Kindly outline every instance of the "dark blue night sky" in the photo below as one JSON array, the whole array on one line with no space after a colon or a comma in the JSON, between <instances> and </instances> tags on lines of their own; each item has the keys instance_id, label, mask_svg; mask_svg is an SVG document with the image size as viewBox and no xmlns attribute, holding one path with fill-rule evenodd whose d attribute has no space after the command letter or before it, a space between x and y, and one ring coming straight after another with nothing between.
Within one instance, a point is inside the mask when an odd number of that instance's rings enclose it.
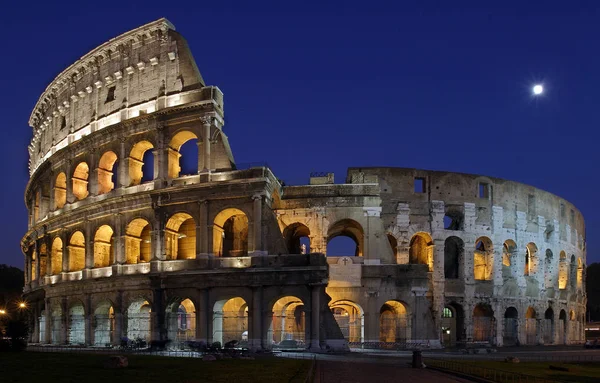
<instances>
[{"instance_id":1,"label":"dark blue night sky","mask_svg":"<svg viewBox=\"0 0 600 383\"><path fill-rule=\"evenodd\" d=\"M486 2L446 2L421 4L399 1L386 3L341 1L328 3L300 1L264 2L132 2L72 2L24 1L2 6L4 40L0 59L3 144L1 154L4 173L1 199L4 217L0 222L3 241L0 263L23 266L19 242L27 228L23 194L27 180L27 146L32 135L27 120L41 92L57 74L96 46L124 32L161 17L167 17L187 39L205 81L225 92L226 131L237 163L267 162L278 176L288 184L307 183L310 171L332 171L340 183L348 166L395 166L476 173L519 181L553 192L578 206L587 220L588 262L600 261L600 217L596 193L600 186L597 168L599 156L594 132L600 124L597 107L600 84L600 5L595 2L510 1ZM541 81L547 90L544 97L533 99L530 86Z\"/></svg>"}]
</instances>

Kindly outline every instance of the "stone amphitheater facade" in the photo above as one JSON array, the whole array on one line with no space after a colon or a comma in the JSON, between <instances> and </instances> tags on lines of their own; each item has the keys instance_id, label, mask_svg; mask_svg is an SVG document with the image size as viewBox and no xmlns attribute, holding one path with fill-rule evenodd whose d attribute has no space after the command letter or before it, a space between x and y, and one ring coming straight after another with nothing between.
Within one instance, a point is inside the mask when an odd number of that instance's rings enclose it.
<instances>
[{"instance_id":1,"label":"stone amphitheater facade","mask_svg":"<svg viewBox=\"0 0 600 383\"><path fill-rule=\"evenodd\" d=\"M163 18L108 40L59 74L41 95L31 115L30 178L25 194L30 226L21 243L26 265L25 297L33 314L30 342L52 344L118 345L135 339L184 347L186 341L223 342L236 340L258 350L282 345L320 350L353 347L433 347L478 344L561 344L582 342L585 307L585 229L582 214L565 199L524 184L477 175L399 168L350 168L344 184L334 184L333 174L312 174L308 186L284 186L268 167L237 168L224 130L223 94L218 87L205 85L184 38ZM182 174L182 148L187 142L197 143L197 169L191 174ZM354 242L354 253L342 256L327 251L329 242L343 236Z\"/></svg>"}]
</instances>

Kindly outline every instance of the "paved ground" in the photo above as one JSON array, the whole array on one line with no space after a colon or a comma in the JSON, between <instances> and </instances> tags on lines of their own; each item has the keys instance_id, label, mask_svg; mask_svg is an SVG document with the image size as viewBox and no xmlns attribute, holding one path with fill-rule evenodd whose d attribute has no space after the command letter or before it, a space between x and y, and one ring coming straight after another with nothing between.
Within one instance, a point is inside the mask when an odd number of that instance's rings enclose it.
<instances>
[{"instance_id":1,"label":"paved ground","mask_svg":"<svg viewBox=\"0 0 600 383\"><path fill-rule=\"evenodd\" d=\"M404 361L397 361L400 363L390 364L383 364L379 363L339 361L319 360L317 364L315 383L346 383L407 382L448 383L471 382L466 380L450 375L427 369L413 369Z\"/></svg>"}]
</instances>

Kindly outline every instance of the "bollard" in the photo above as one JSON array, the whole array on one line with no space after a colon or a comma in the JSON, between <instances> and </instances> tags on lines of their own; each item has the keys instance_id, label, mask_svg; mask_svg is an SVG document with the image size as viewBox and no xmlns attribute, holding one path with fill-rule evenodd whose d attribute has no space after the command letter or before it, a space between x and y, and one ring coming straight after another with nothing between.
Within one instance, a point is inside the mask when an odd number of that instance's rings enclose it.
<instances>
[{"instance_id":1,"label":"bollard","mask_svg":"<svg viewBox=\"0 0 600 383\"><path fill-rule=\"evenodd\" d=\"M422 368L422 354L420 350L414 350L413 352L412 367L415 368Z\"/></svg>"}]
</instances>

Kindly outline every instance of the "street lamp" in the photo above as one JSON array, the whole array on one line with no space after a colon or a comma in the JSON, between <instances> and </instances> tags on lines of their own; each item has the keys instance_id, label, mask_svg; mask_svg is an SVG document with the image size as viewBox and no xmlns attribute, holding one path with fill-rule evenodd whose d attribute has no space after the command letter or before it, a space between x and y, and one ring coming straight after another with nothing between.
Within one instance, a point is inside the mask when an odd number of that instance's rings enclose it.
<instances>
[{"instance_id":1,"label":"street lamp","mask_svg":"<svg viewBox=\"0 0 600 383\"><path fill-rule=\"evenodd\" d=\"M6 310L2 309L0 309L0 315L5 315L6 314Z\"/></svg>"}]
</instances>

